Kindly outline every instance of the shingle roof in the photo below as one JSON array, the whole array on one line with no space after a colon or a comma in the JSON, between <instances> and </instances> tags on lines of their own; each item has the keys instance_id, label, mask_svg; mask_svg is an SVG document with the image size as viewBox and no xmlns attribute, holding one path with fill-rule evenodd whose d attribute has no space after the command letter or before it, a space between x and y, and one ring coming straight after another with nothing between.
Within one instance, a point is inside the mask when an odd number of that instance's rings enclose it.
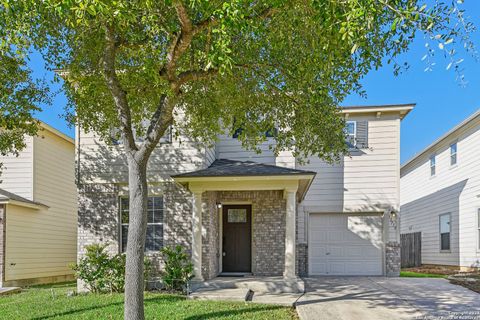
<instances>
[{"instance_id":1,"label":"shingle roof","mask_svg":"<svg viewBox=\"0 0 480 320\"><path fill-rule=\"evenodd\" d=\"M208 168L196 171L175 175L174 178L179 177L210 177L233 176L267 176L290 175L315 175L316 173L312 171L301 170L282 167L271 165L263 164L251 161L238 161L226 159L216 159Z\"/></svg>"},{"instance_id":2,"label":"shingle roof","mask_svg":"<svg viewBox=\"0 0 480 320\"><path fill-rule=\"evenodd\" d=\"M6 201L11 200L20 202L33 205L39 205L44 206L43 204L36 202L30 200L15 194L7 191L3 189L0 189L0 201Z\"/></svg>"}]
</instances>

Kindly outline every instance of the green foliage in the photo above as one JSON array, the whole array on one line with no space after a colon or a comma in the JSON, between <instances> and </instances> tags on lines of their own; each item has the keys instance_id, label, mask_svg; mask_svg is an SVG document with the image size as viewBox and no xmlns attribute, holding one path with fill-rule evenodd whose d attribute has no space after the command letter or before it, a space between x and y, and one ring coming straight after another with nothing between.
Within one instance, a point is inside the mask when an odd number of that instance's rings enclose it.
<instances>
[{"instance_id":1,"label":"green foliage","mask_svg":"<svg viewBox=\"0 0 480 320\"><path fill-rule=\"evenodd\" d=\"M191 262L190 263L190 258L185 251L182 246L178 245L172 248L168 247L161 248L161 252L165 262L164 270L162 272L162 279L166 289L172 291L179 291L184 292L187 288L188 281L193 278L193 266Z\"/></svg>"},{"instance_id":2,"label":"green foliage","mask_svg":"<svg viewBox=\"0 0 480 320\"><path fill-rule=\"evenodd\" d=\"M109 142L112 127L128 127L138 136L146 136L145 119L153 119L156 110L162 110L163 132L166 124L174 123L177 131L210 144L220 132L232 133L235 128L234 122L242 124L243 130L239 138L245 147L258 151L257 144L267 139L262 133L276 127L274 152L292 148L297 157L316 155L328 161L335 161L347 151L343 130L344 122L337 107L350 92L364 93L360 81L370 70L378 68L386 61L395 65L395 73L405 66L397 62L398 56L405 51L418 33L423 33L431 44L426 48L428 57L433 56L432 48L438 46L457 68L461 60L454 57L456 43L472 49L468 36L474 27L466 20L459 4L437 2L430 6L413 0L309 1L263 0L259 1L211 1L91 0L87 1L27 0L22 1L0 0L0 14L8 45L16 46L21 53L33 47L41 51L52 69L66 70L64 88L69 100L68 118L78 121L85 130L93 130ZM108 74L105 68L108 33L114 40L114 71L120 87L116 97L105 78ZM118 95L124 92L129 115L124 115L125 122L120 121ZM185 114L181 122L175 123L175 113ZM175 108L164 106L166 96Z\"/></svg>"},{"instance_id":3,"label":"green foliage","mask_svg":"<svg viewBox=\"0 0 480 320\"><path fill-rule=\"evenodd\" d=\"M72 320L87 319L102 320L123 319L123 302L125 298L123 293L103 294L80 294L72 297L67 294L76 289L74 283L63 284L43 285L26 288L22 288L22 292L18 294L2 295L0 299L0 319L4 320L21 319L53 319ZM234 320L252 319L273 320L299 320L294 308L256 303L252 304L247 304L243 302L209 301L187 299L183 296L156 292L145 292L145 319L168 320L195 319Z\"/></svg>"},{"instance_id":4,"label":"green foliage","mask_svg":"<svg viewBox=\"0 0 480 320\"><path fill-rule=\"evenodd\" d=\"M84 282L88 290L95 293L102 293L123 292L125 285L125 272L126 254L118 254L110 256L106 250L109 244L93 244L85 247L86 251L85 257L81 258L78 264L71 267L76 273L76 277ZM144 264L145 276L146 280L151 269L151 263L148 258L145 258Z\"/></svg>"}]
</instances>

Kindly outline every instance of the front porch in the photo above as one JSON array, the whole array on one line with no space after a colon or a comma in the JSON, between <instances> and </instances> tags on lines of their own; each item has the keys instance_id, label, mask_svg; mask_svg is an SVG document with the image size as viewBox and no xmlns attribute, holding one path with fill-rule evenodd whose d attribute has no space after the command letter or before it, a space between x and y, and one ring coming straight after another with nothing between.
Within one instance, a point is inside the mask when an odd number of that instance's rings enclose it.
<instances>
[{"instance_id":1,"label":"front porch","mask_svg":"<svg viewBox=\"0 0 480 320\"><path fill-rule=\"evenodd\" d=\"M176 182L180 183L193 194L192 205L192 235L191 252L196 282L212 279L221 274L242 274L256 276L275 276L296 281L296 205L302 198L315 174L311 172L255 163L224 160L217 160L207 169L175 176Z\"/></svg>"}]
</instances>

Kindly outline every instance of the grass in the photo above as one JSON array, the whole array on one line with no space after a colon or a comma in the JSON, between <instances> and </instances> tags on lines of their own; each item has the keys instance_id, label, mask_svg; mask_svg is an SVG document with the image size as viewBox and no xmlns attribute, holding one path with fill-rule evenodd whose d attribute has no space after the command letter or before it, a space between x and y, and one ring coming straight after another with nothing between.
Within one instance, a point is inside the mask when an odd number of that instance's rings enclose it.
<instances>
[{"instance_id":1,"label":"grass","mask_svg":"<svg viewBox=\"0 0 480 320\"><path fill-rule=\"evenodd\" d=\"M0 297L0 319L88 319L121 319L123 315L123 294L84 294L68 297L67 293L75 289L75 283L67 283L55 285L30 287L20 293ZM291 308L278 306L236 302L189 300L182 296L158 293L145 293L145 311L146 319L263 319L288 320L297 319L295 311Z\"/></svg>"},{"instance_id":2,"label":"grass","mask_svg":"<svg viewBox=\"0 0 480 320\"><path fill-rule=\"evenodd\" d=\"M409 271L401 271L400 273L400 277L420 278L445 278L448 276L446 275L430 273L424 273Z\"/></svg>"}]
</instances>

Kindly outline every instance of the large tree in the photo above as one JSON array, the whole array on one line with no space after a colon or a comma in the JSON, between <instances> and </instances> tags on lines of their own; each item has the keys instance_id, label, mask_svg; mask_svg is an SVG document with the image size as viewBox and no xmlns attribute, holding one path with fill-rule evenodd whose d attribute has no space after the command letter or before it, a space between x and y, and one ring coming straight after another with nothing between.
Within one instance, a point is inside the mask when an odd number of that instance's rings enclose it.
<instances>
[{"instance_id":1,"label":"large tree","mask_svg":"<svg viewBox=\"0 0 480 320\"><path fill-rule=\"evenodd\" d=\"M415 0L258 0L207 1L195 0L68 0L18 1L0 0L0 19L5 20L4 27L16 35L8 39L14 47L21 43L24 50L34 48L40 51L52 69L60 69L65 78L64 89L68 97L71 118L86 131L94 131L106 141L111 140L112 127L118 129L129 170L130 217L128 236L125 299L125 319L143 319L143 260L146 229L147 186L146 169L150 155L169 126L205 143L211 143L219 132L242 127L240 138L245 147L253 148L265 138L264 131L275 129L274 153L288 148L298 157L317 156L333 162L346 152L342 118L337 105L351 92L363 92L359 80L372 69L377 68L387 61L394 63L398 55L405 51L419 32L427 35L427 40L451 46L469 32L470 25L458 23L463 18L455 3L448 4L436 3L428 7ZM183 114L182 122L174 123L177 111Z\"/></svg>"}]
</instances>

